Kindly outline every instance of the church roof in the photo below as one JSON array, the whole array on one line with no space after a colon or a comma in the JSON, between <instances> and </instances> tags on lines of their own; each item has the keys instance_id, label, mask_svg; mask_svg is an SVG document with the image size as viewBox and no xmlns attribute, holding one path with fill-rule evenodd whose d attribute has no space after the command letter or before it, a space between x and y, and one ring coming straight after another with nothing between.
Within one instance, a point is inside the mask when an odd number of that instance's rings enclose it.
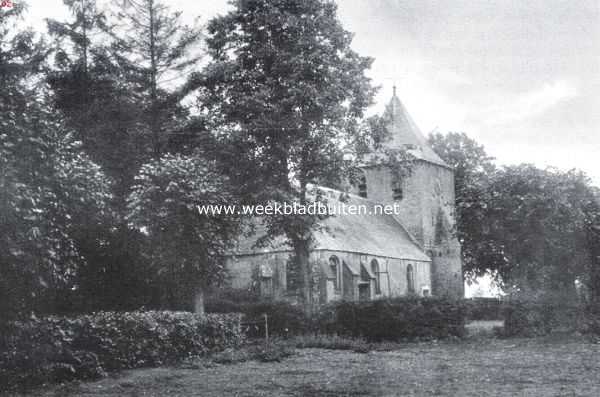
<instances>
[{"instance_id":1,"label":"church roof","mask_svg":"<svg viewBox=\"0 0 600 397\"><path fill-rule=\"evenodd\" d=\"M396 89L394 86L394 92L391 100L387 105L383 116L387 123L387 126L391 134L390 140L384 143L384 146L395 149L407 149L407 151L418 159L446 167L451 168L434 151L429 145L427 140L409 114L405 107L396 94Z\"/></svg>"},{"instance_id":2,"label":"church roof","mask_svg":"<svg viewBox=\"0 0 600 397\"><path fill-rule=\"evenodd\" d=\"M323 221L324 229L313 232L316 243L313 250L326 250L357 253L371 255L419 261L430 261L430 259L415 242L404 227L394 216L380 213L374 214L376 204L370 201L351 194L344 205L364 205L368 214L350 214L330 216ZM239 255L265 253L291 250L291 246L287 245L285 237L281 236L275 239L267 247L254 248L255 241L266 234L265 226L257 220L254 236L240 238L234 254ZM327 192L329 202L336 202L340 192L332 189L320 188Z\"/></svg>"}]
</instances>

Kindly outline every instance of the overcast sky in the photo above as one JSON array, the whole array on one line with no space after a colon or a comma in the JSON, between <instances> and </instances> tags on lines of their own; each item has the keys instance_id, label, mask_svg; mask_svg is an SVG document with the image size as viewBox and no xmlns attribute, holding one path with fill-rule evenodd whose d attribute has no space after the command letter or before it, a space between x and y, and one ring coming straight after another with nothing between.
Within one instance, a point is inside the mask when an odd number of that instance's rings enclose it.
<instances>
[{"instance_id":1,"label":"overcast sky","mask_svg":"<svg viewBox=\"0 0 600 397\"><path fill-rule=\"evenodd\" d=\"M397 85L400 98L424 133L432 131L463 131L484 145L500 164L531 162L539 166L553 165L562 169L579 168L592 177L596 185L600 185L600 2L596 0L563 1L551 0L339 0L339 16L347 30L355 32L354 47L358 52L376 58L370 75L381 88L375 110L380 111L391 95L393 84ZM188 21L198 14L205 21L217 13L226 11L228 7L226 0L171 0L172 8L184 10ZM44 17L63 18L66 14L61 0L29 0L28 24L40 27Z\"/></svg>"}]
</instances>

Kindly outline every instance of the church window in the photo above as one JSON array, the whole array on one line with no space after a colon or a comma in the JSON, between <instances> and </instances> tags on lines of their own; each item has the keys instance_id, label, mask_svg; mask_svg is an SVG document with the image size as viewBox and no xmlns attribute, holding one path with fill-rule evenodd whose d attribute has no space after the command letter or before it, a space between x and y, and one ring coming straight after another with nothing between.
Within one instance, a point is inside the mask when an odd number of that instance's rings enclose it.
<instances>
[{"instance_id":1,"label":"church window","mask_svg":"<svg viewBox=\"0 0 600 397\"><path fill-rule=\"evenodd\" d=\"M379 266L379 263L374 258L371 262L371 268L372 272L375 277L375 293L377 294L381 294L381 274Z\"/></svg>"},{"instance_id":2,"label":"church window","mask_svg":"<svg viewBox=\"0 0 600 397\"><path fill-rule=\"evenodd\" d=\"M334 288L336 292L339 292L341 288L341 268L339 260L336 256L331 256L329 260L329 264L331 272L333 276Z\"/></svg>"},{"instance_id":3,"label":"church window","mask_svg":"<svg viewBox=\"0 0 600 397\"><path fill-rule=\"evenodd\" d=\"M392 184L392 188L393 200L398 201L402 200L403 198L403 190L401 181L394 181Z\"/></svg>"},{"instance_id":4,"label":"church window","mask_svg":"<svg viewBox=\"0 0 600 397\"><path fill-rule=\"evenodd\" d=\"M412 264L408 264L406 273L407 281L407 290L408 294L413 294L415 293L414 272Z\"/></svg>"},{"instance_id":5,"label":"church window","mask_svg":"<svg viewBox=\"0 0 600 397\"><path fill-rule=\"evenodd\" d=\"M358 194L360 197L367 198L367 185L366 176L362 172L359 178L357 187L358 189Z\"/></svg>"},{"instance_id":6,"label":"church window","mask_svg":"<svg viewBox=\"0 0 600 397\"><path fill-rule=\"evenodd\" d=\"M273 296L273 270L270 266L266 264L262 264L259 269L260 273L260 292L262 296L269 297Z\"/></svg>"}]
</instances>

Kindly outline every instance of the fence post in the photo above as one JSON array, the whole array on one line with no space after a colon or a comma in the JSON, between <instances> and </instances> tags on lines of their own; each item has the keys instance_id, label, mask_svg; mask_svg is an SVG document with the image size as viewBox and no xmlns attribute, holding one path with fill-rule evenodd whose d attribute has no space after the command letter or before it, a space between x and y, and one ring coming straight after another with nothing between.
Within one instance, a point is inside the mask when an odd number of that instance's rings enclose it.
<instances>
[{"instance_id":1,"label":"fence post","mask_svg":"<svg viewBox=\"0 0 600 397\"><path fill-rule=\"evenodd\" d=\"M269 341L268 321L268 316L265 312L264 316L265 324L265 343L266 347L268 347Z\"/></svg>"}]
</instances>

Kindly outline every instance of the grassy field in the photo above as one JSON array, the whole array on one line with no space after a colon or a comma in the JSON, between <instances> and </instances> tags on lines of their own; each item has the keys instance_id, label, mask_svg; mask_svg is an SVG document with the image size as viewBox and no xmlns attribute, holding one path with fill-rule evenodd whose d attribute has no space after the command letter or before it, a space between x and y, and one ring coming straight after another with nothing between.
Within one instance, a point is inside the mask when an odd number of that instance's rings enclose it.
<instances>
[{"instance_id":1,"label":"grassy field","mask_svg":"<svg viewBox=\"0 0 600 397\"><path fill-rule=\"evenodd\" d=\"M294 355L281 362L263 363L254 361L225 365L202 361L188 367L145 369L122 372L119 376L98 381L47 388L30 394L30 396L201 396L485 396L600 396L600 345L572 339L512 339L508 340L480 339L464 342L407 344L394 351L362 353L338 350L298 349Z\"/></svg>"}]
</instances>

